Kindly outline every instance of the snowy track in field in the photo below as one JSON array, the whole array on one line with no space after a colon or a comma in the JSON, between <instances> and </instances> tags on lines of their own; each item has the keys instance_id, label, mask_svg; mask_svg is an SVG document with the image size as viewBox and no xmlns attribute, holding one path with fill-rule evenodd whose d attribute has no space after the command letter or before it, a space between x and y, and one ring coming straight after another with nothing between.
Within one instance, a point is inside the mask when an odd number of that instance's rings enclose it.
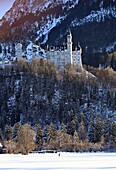
<instances>
[{"instance_id":1,"label":"snowy track in field","mask_svg":"<svg viewBox=\"0 0 116 170\"><path fill-rule=\"evenodd\" d=\"M3 155L1 153L0 158L0 170L116 170L116 153L61 153L59 158L58 153L46 153L44 154L30 154L26 156L27 155L16 155L10 154L12 155L7 154Z\"/></svg>"}]
</instances>

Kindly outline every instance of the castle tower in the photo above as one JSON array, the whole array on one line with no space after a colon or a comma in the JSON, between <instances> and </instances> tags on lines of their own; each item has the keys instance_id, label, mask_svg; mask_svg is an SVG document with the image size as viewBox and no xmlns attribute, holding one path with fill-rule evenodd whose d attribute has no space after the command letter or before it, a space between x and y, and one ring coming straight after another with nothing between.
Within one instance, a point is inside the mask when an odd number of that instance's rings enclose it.
<instances>
[{"instance_id":1,"label":"castle tower","mask_svg":"<svg viewBox=\"0 0 116 170\"><path fill-rule=\"evenodd\" d=\"M67 36L67 54L68 52L67 56L68 58L67 57L67 62L72 64L73 63L72 54L72 35L70 30L69 33Z\"/></svg>"},{"instance_id":2,"label":"castle tower","mask_svg":"<svg viewBox=\"0 0 116 170\"><path fill-rule=\"evenodd\" d=\"M22 44L21 43L17 43L15 46L15 55L17 59L21 58L22 56Z\"/></svg>"},{"instance_id":3,"label":"castle tower","mask_svg":"<svg viewBox=\"0 0 116 170\"><path fill-rule=\"evenodd\" d=\"M0 63L0 68L4 69L5 67L5 55L3 53L2 55L1 58L2 56L2 61Z\"/></svg>"}]
</instances>

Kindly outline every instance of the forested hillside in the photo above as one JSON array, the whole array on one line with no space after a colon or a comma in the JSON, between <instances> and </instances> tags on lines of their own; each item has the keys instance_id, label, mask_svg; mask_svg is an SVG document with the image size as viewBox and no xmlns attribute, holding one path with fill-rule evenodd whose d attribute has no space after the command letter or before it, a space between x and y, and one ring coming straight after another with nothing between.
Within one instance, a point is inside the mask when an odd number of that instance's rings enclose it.
<instances>
[{"instance_id":1,"label":"forested hillside","mask_svg":"<svg viewBox=\"0 0 116 170\"><path fill-rule=\"evenodd\" d=\"M105 143L115 144L116 126L115 122L116 106L116 73L111 69L98 69L90 67L86 68L89 71L81 70L76 66L74 68L68 65L60 73L49 61L40 59L41 60L34 60L30 63L27 63L22 60L15 64L16 65L9 66L4 69L0 69L0 125L1 131L0 136L1 140L12 140L12 135L10 137L6 137L9 133L12 134L12 132L11 131L17 122L21 125L28 123L33 129L38 123L40 127L41 125L42 135L41 140L46 142L50 141L51 137L47 134L49 130L48 131L44 130L53 126L56 134L56 131L61 130L62 124L65 128L65 133L73 137L75 133L77 133L80 141L98 142L105 141ZM59 134L53 135L56 142ZM7 128L8 132L5 132Z\"/></svg>"}]
</instances>

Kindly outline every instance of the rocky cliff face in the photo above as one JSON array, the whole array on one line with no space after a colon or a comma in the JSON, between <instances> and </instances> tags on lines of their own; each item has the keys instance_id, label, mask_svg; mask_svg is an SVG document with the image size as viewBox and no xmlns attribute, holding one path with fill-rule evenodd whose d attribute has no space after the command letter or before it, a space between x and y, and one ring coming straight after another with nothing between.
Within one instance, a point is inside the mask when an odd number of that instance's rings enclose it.
<instances>
[{"instance_id":1,"label":"rocky cliff face","mask_svg":"<svg viewBox=\"0 0 116 170\"><path fill-rule=\"evenodd\" d=\"M72 30L74 44L72 44L76 46L79 41L84 51L89 54L90 53L102 52L106 50L115 50L116 44L116 4L115 0L48 0L16 0L13 5L11 9L7 12L0 22L0 31L2 32L7 31L7 40L9 35L10 39L18 40L16 39L28 38L37 42L40 42L41 44L58 45L62 44L65 40L68 28ZM87 57L84 59L85 63L90 63ZM93 61L96 62L97 59Z\"/></svg>"}]
</instances>

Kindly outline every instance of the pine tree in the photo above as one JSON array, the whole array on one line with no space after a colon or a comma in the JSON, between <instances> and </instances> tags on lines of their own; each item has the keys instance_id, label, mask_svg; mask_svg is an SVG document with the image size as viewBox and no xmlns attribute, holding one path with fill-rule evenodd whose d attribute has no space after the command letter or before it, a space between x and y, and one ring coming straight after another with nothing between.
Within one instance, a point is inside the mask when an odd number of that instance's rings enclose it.
<instances>
[{"instance_id":1,"label":"pine tree","mask_svg":"<svg viewBox=\"0 0 116 170\"><path fill-rule=\"evenodd\" d=\"M114 121L111 126L111 139L112 143L116 148L116 123Z\"/></svg>"},{"instance_id":2,"label":"pine tree","mask_svg":"<svg viewBox=\"0 0 116 170\"><path fill-rule=\"evenodd\" d=\"M13 139L16 138L19 131L21 127L20 123L16 123L13 127Z\"/></svg>"},{"instance_id":3,"label":"pine tree","mask_svg":"<svg viewBox=\"0 0 116 170\"><path fill-rule=\"evenodd\" d=\"M46 125L44 130L43 137L45 142L49 142L50 138L49 137L49 125Z\"/></svg>"},{"instance_id":4,"label":"pine tree","mask_svg":"<svg viewBox=\"0 0 116 170\"><path fill-rule=\"evenodd\" d=\"M72 121L68 123L68 129L67 129L69 134L71 134L73 136L76 129L76 123L74 119Z\"/></svg>"},{"instance_id":5,"label":"pine tree","mask_svg":"<svg viewBox=\"0 0 116 170\"><path fill-rule=\"evenodd\" d=\"M55 135L56 131L55 133L55 128L52 122L49 127L49 135L50 141L54 141L55 139Z\"/></svg>"},{"instance_id":6,"label":"pine tree","mask_svg":"<svg viewBox=\"0 0 116 170\"><path fill-rule=\"evenodd\" d=\"M61 131L62 133L66 133L66 127L63 122L61 125Z\"/></svg>"},{"instance_id":7,"label":"pine tree","mask_svg":"<svg viewBox=\"0 0 116 170\"><path fill-rule=\"evenodd\" d=\"M103 135L102 131L102 127L103 125L100 118L100 115L98 115L96 121L96 125L95 126L96 134L95 132L96 136L96 142L100 142L101 141L102 133Z\"/></svg>"},{"instance_id":8,"label":"pine tree","mask_svg":"<svg viewBox=\"0 0 116 170\"><path fill-rule=\"evenodd\" d=\"M91 122L89 128L88 132L88 136L89 142L95 142L95 126L94 122Z\"/></svg>"},{"instance_id":9,"label":"pine tree","mask_svg":"<svg viewBox=\"0 0 116 170\"><path fill-rule=\"evenodd\" d=\"M88 138L89 142L95 142L95 128L94 117L93 112L92 110L90 117L90 121L88 129Z\"/></svg>"},{"instance_id":10,"label":"pine tree","mask_svg":"<svg viewBox=\"0 0 116 170\"><path fill-rule=\"evenodd\" d=\"M43 132L41 128L40 124L36 124L35 126L36 130L36 143L39 144L40 147L42 144Z\"/></svg>"},{"instance_id":11,"label":"pine tree","mask_svg":"<svg viewBox=\"0 0 116 170\"><path fill-rule=\"evenodd\" d=\"M6 124L5 131L5 136L6 140L11 140L12 138L12 127L7 125Z\"/></svg>"},{"instance_id":12,"label":"pine tree","mask_svg":"<svg viewBox=\"0 0 116 170\"><path fill-rule=\"evenodd\" d=\"M103 131L104 141L105 143L109 142L110 136L110 129L109 125L110 127L109 122L108 120L104 120L103 123L103 129L102 133Z\"/></svg>"},{"instance_id":13,"label":"pine tree","mask_svg":"<svg viewBox=\"0 0 116 170\"><path fill-rule=\"evenodd\" d=\"M61 129L57 131L57 140L59 144L60 149L62 146L68 142L68 137L67 139L68 135L66 132L66 127L64 123L62 123L60 128Z\"/></svg>"},{"instance_id":14,"label":"pine tree","mask_svg":"<svg viewBox=\"0 0 116 170\"><path fill-rule=\"evenodd\" d=\"M83 141L85 141L86 137L86 133L84 120L84 116L85 115L81 114L81 121L78 131L79 135L79 139Z\"/></svg>"},{"instance_id":15,"label":"pine tree","mask_svg":"<svg viewBox=\"0 0 116 170\"><path fill-rule=\"evenodd\" d=\"M59 146L61 149L63 145L64 146L67 145L67 144L72 142L72 136L66 133L67 132L61 132L63 131L59 130L57 132L57 140L59 144Z\"/></svg>"},{"instance_id":16,"label":"pine tree","mask_svg":"<svg viewBox=\"0 0 116 170\"><path fill-rule=\"evenodd\" d=\"M2 130L0 127L0 141L3 141L3 137Z\"/></svg>"},{"instance_id":17,"label":"pine tree","mask_svg":"<svg viewBox=\"0 0 116 170\"><path fill-rule=\"evenodd\" d=\"M77 131L75 130L73 137L73 140L75 144L79 142L79 136Z\"/></svg>"}]
</instances>

